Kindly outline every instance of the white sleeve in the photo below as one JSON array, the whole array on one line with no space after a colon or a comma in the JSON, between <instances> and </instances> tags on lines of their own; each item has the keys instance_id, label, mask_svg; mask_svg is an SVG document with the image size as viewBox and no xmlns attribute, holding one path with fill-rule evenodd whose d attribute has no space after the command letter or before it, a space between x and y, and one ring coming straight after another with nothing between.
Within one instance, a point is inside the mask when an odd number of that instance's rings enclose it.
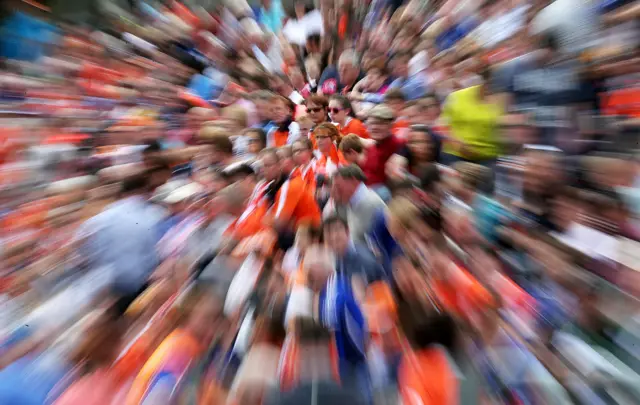
<instances>
[{"instance_id":1,"label":"white sleeve","mask_svg":"<svg viewBox=\"0 0 640 405\"><path fill-rule=\"evenodd\" d=\"M300 128L298 123L296 122L292 122L289 126L289 133L287 143L289 145L293 144L300 136Z\"/></svg>"}]
</instances>

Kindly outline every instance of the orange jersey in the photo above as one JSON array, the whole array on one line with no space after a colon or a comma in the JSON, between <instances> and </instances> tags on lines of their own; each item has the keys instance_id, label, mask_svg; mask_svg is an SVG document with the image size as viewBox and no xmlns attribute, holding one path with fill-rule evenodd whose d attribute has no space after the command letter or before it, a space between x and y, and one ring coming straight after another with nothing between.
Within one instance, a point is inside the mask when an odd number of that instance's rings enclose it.
<instances>
[{"instance_id":1,"label":"orange jersey","mask_svg":"<svg viewBox=\"0 0 640 405\"><path fill-rule=\"evenodd\" d=\"M276 221L292 222L294 227L296 227L301 224L310 224L315 226L319 226L321 222L321 215L320 210L315 200L315 197L307 187L301 177L293 177L286 181L278 191L276 195L275 202L270 211Z\"/></svg>"},{"instance_id":2,"label":"orange jersey","mask_svg":"<svg viewBox=\"0 0 640 405\"><path fill-rule=\"evenodd\" d=\"M285 131L275 130L273 133L273 138L274 144L273 146L277 147L281 147L287 145L288 140L289 136L289 131Z\"/></svg>"},{"instance_id":3,"label":"orange jersey","mask_svg":"<svg viewBox=\"0 0 640 405\"><path fill-rule=\"evenodd\" d=\"M305 168L300 167L296 167L296 168L290 177L296 177L298 176L302 178L308 190L315 194L316 186L316 178L317 164L317 160L313 159Z\"/></svg>"},{"instance_id":4,"label":"orange jersey","mask_svg":"<svg viewBox=\"0 0 640 405\"><path fill-rule=\"evenodd\" d=\"M139 405L153 387L154 381L157 377L165 373L170 373L178 378L184 374L192 363L197 360L202 351L201 345L185 330L177 329L168 336L160 345L149 359L135 379L127 397L126 405Z\"/></svg>"},{"instance_id":5,"label":"orange jersey","mask_svg":"<svg viewBox=\"0 0 640 405\"><path fill-rule=\"evenodd\" d=\"M370 137L366 127L363 122L358 119L349 117L346 122L345 126L337 126L342 137L352 133L360 137L365 139L369 139Z\"/></svg>"},{"instance_id":6,"label":"orange jersey","mask_svg":"<svg viewBox=\"0 0 640 405\"><path fill-rule=\"evenodd\" d=\"M403 356L398 375L400 393L403 405L453 405L458 403L458 383L455 373L450 364L448 357L442 348L433 347L414 353L410 351Z\"/></svg>"},{"instance_id":7,"label":"orange jersey","mask_svg":"<svg viewBox=\"0 0 640 405\"><path fill-rule=\"evenodd\" d=\"M237 240L240 240L257 233L263 229L263 219L267 209L263 201L267 188L270 183L261 180L255 187L253 192L249 199L246 207L242 215L233 222L227 229L225 233L229 236Z\"/></svg>"},{"instance_id":8,"label":"orange jersey","mask_svg":"<svg viewBox=\"0 0 640 405\"><path fill-rule=\"evenodd\" d=\"M348 163L341 152L333 145L331 150L329 156L323 155L318 159L316 166L318 173L330 174L334 171L339 167L348 165Z\"/></svg>"}]
</instances>

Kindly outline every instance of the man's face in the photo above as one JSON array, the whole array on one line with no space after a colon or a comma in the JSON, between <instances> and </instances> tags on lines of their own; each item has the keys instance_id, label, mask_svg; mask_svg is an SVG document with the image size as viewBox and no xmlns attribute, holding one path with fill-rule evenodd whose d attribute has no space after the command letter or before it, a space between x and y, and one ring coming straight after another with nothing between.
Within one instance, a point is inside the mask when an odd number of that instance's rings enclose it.
<instances>
[{"instance_id":1,"label":"man's face","mask_svg":"<svg viewBox=\"0 0 640 405\"><path fill-rule=\"evenodd\" d=\"M329 109L330 115L333 121L336 122L344 123L346 119L348 111L344 109L340 102L336 100L331 100L329 104Z\"/></svg>"},{"instance_id":2,"label":"man's face","mask_svg":"<svg viewBox=\"0 0 640 405\"><path fill-rule=\"evenodd\" d=\"M377 118L368 118L366 124L369 132L372 139L376 141L381 141L385 139L391 135L391 121L382 120Z\"/></svg>"},{"instance_id":3,"label":"man's face","mask_svg":"<svg viewBox=\"0 0 640 405\"><path fill-rule=\"evenodd\" d=\"M336 202L340 204L344 204L348 203L350 198L358 184L357 180L350 179L346 179L340 176L335 176L332 183L331 195Z\"/></svg>"},{"instance_id":4,"label":"man's face","mask_svg":"<svg viewBox=\"0 0 640 405\"><path fill-rule=\"evenodd\" d=\"M342 84L350 84L354 82L357 78L358 74L358 70L357 66L353 66L350 61L340 61L338 68L340 80Z\"/></svg>"},{"instance_id":5,"label":"man's face","mask_svg":"<svg viewBox=\"0 0 640 405\"><path fill-rule=\"evenodd\" d=\"M335 222L324 227L324 232L325 242L327 246L337 253L342 252L348 246L350 241L348 228L343 224L339 222Z\"/></svg>"},{"instance_id":6,"label":"man's face","mask_svg":"<svg viewBox=\"0 0 640 405\"><path fill-rule=\"evenodd\" d=\"M261 120L272 120L274 116L273 105L270 101L266 100L257 100L255 104L258 115Z\"/></svg>"},{"instance_id":7,"label":"man's face","mask_svg":"<svg viewBox=\"0 0 640 405\"><path fill-rule=\"evenodd\" d=\"M315 104L310 101L307 105L308 114L312 121L317 125L326 121L327 117L327 109L319 104Z\"/></svg>"},{"instance_id":8,"label":"man's face","mask_svg":"<svg viewBox=\"0 0 640 405\"><path fill-rule=\"evenodd\" d=\"M295 142L292 147L294 163L299 166L305 166L311 161L312 155L312 151L306 147L306 145L302 142Z\"/></svg>"},{"instance_id":9,"label":"man's face","mask_svg":"<svg viewBox=\"0 0 640 405\"><path fill-rule=\"evenodd\" d=\"M284 102L285 101L279 100L274 103L273 104L273 120L277 123L279 124L284 122L289 116L289 111L287 107Z\"/></svg>"},{"instance_id":10,"label":"man's face","mask_svg":"<svg viewBox=\"0 0 640 405\"><path fill-rule=\"evenodd\" d=\"M270 153L263 156L261 161L263 173L265 180L270 181L276 180L280 176L281 172L281 165L279 161L273 156L274 155Z\"/></svg>"}]
</instances>

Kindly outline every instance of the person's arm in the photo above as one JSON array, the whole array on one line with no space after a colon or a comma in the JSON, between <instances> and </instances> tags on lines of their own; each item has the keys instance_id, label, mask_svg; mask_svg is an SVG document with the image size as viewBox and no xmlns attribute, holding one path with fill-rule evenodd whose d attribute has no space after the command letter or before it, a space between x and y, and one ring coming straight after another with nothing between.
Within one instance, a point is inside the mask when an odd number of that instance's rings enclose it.
<instances>
[{"instance_id":1,"label":"person's arm","mask_svg":"<svg viewBox=\"0 0 640 405\"><path fill-rule=\"evenodd\" d=\"M383 103L384 101L385 94L371 93L367 93L362 95L362 101L369 102L377 104ZM401 83L400 84L400 79L395 79L389 86L387 90L387 91L393 88L399 87Z\"/></svg>"}]
</instances>

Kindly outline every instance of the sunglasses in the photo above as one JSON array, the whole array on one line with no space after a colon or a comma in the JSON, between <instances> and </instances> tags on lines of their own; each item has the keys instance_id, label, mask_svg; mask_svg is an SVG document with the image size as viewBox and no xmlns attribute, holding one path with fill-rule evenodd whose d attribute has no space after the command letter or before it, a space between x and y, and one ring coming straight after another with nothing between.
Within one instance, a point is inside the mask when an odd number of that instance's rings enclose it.
<instances>
[{"instance_id":1,"label":"sunglasses","mask_svg":"<svg viewBox=\"0 0 640 405\"><path fill-rule=\"evenodd\" d=\"M342 111L342 109L336 108L330 108L329 111L330 112L334 114L336 114Z\"/></svg>"},{"instance_id":2,"label":"sunglasses","mask_svg":"<svg viewBox=\"0 0 640 405\"><path fill-rule=\"evenodd\" d=\"M308 112L312 113L316 113L321 111L325 108L320 107L318 108L307 108Z\"/></svg>"},{"instance_id":3,"label":"sunglasses","mask_svg":"<svg viewBox=\"0 0 640 405\"><path fill-rule=\"evenodd\" d=\"M318 135L317 134L316 139L325 139L332 138L328 135Z\"/></svg>"}]
</instances>

